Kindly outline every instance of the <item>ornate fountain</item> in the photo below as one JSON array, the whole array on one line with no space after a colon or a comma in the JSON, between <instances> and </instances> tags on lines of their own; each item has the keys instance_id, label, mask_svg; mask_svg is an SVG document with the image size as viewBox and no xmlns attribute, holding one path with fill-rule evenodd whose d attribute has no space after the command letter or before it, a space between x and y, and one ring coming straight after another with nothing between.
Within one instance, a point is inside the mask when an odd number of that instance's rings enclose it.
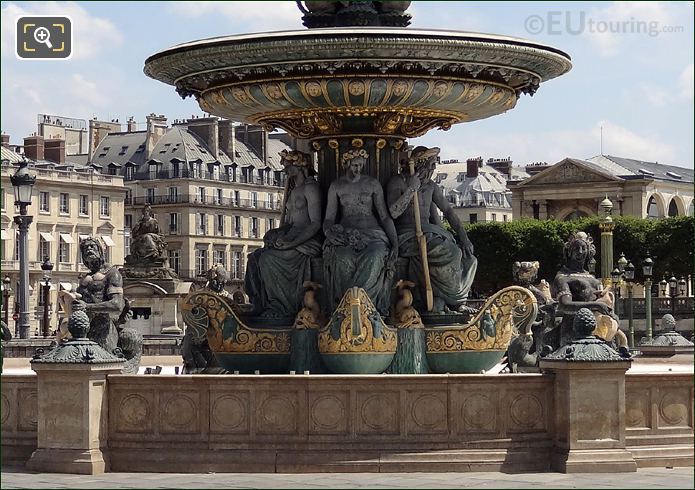
<instances>
[{"instance_id":1,"label":"ornate fountain","mask_svg":"<svg viewBox=\"0 0 695 490\"><path fill-rule=\"evenodd\" d=\"M233 120L281 129L306 142L303 150L284 155L288 179L283 223L264 237L265 247L250 256L246 287L255 309L244 312L210 288L194 291L181 304L188 325L207 339L219 362L229 370L285 372L317 365L314 353L316 345L327 371L345 373L383 372L393 362L390 372L479 372L495 365L506 350L512 333L535 319L536 299L526 288L511 287L494 294L478 312L464 306L477 263L464 229L430 178L439 150L420 147L410 151L405 139L421 136L434 128L448 130L452 125L491 117L513 109L521 96L535 94L541 83L566 73L571 67L570 57L558 49L523 39L488 34L435 30L406 29L410 17L405 11L411 2L300 2L307 30L225 36L181 44L150 56L145 63L145 74L175 87L180 97L195 97L203 111ZM436 215L437 208L451 224L454 234L445 231Z\"/></svg>"}]
</instances>

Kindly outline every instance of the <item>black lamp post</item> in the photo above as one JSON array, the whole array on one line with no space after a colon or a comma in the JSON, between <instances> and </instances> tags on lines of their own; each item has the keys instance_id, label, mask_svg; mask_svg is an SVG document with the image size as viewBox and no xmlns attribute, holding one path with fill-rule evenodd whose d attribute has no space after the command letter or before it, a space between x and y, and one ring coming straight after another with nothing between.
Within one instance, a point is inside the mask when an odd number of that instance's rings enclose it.
<instances>
[{"instance_id":1,"label":"black lamp post","mask_svg":"<svg viewBox=\"0 0 695 490\"><path fill-rule=\"evenodd\" d=\"M29 161L25 159L21 163L16 173L9 178L14 189L15 203L20 209L20 215L14 217L14 222L19 228L19 248L20 272L17 290L17 297L19 308L18 330L20 339L28 339L30 334L29 315L29 275L28 252L28 231L34 217L28 215L28 208L31 204L33 187L37 177L29 173L28 167Z\"/></svg>"},{"instance_id":2,"label":"black lamp post","mask_svg":"<svg viewBox=\"0 0 695 490\"><path fill-rule=\"evenodd\" d=\"M672 277L668 280L669 284L669 289L672 314L675 319L676 315L676 301L678 281L674 276L670 276Z\"/></svg>"},{"instance_id":3,"label":"black lamp post","mask_svg":"<svg viewBox=\"0 0 695 490\"><path fill-rule=\"evenodd\" d=\"M5 276L3 280L3 289L4 323L9 327L9 298L11 290L10 284L11 280L9 276Z\"/></svg>"},{"instance_id":4,"label":"black lamp post","mask_svg":"<svg viewBox=\"0 0 695 490\"><path fill-rule=\"evenodd\" d=\"M629 348L634 349L635 345L633 315L633 286L635 271L635 266L630 262L624 267L624 275L627 283L628 301L628 318L629 340Z\"/></svg>"},{"instance_id":5,"label":"black lamp post","mask_svg":"<svg viewBox=\"0 0 695 490\"><path fill-rule=\"evenodd\" d=\"M663 297L667 297L667 293L668 283L664 277L659 283L660 296Z\"/></svg>"},{"instance_id":6,"label":"black lamp post","mask_svg":"<svg viewBox=\"0 0 695 490\"><path fill-rule=\"evenodd\" d=\"M684 277L680 277L682 278L678 281L678 296L681 297L685 297L687 294L687 283Z\"/></svg>"},{"instance_id":7,"label":"black lamp post","mask_svg":"<svg viewBox=\"0 0 695 490\"><path fill-rule=\"evenodd\" d=\"M618 306L620 305L620 301L617 301L620 297L621 271L616 267L611 273L611 280L613 288L616 298L616 315L620 314Z\"/></svg>"},{"instance_id":8,"label":"black lamp post","mask_svg":"<svg viewBox=\"0 0 695 490\"><path fill-rule=\"evenodd\" d=\"M647 341L650 342L653 336L652 317L652 305L651 301L652 275L654 262L648 253L646 258L643 260L642 267L644 279L645 299L645 315L647 331Z\"/></svg>"},{"instance_id":9,"label":"black lamp post","mask_svg":"<svg viewBox=\"0 0 695 490\"><path fill-rule=\"evenodd\" d=\"M43 287L43 325L42 332L45 339L49 334L49 312L51 277L51 272L53 268L53 264L50 261L48 256L45 256L40 268L44 271L42 289Z\"/></svg>"}]
</instances>

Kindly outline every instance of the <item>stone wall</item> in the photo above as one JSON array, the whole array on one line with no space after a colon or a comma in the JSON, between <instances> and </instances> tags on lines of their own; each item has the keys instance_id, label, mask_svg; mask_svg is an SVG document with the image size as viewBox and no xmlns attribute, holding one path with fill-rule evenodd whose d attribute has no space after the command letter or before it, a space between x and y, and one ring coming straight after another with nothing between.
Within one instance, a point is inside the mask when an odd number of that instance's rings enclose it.
<instances>
[{"instance_id":1,"label":"stone wall","mask_svg":"<svg viewBox=\"0 0 695 490\"><path fill-rule=\"evenodd\" d=\"M37 447L37 416L38 412L37 395L37 377L33 375L9 375L3 374L1 384L0 405L1 434L0 438L2 446L2 464L13 463L24 463Z\"/></svg>"},{"instance_id":2,"label":"stone wall","mask_svg":"<svg viewBox=\"0 0 695 490\"><path fill-rule=\"evenodd\" d=\"M306 471L417 471L548 470L552 443L553 377L541 375L472 376L460 375L396 376L232 376L109 377L109 454L113 471L169 471L175 467L178 472L221 471L301 472Z\"/></svg>"},{"instance_id":3,"label":"stone wall","mask_svg":"<svg viewBox=\"0 0 695 490\"><path fill-rule=\"evenodd\" d=\"M110 459L111 471L198 472L438 471L550 471L556 427L564 419L556 413L553 375L520 374L516 375L336 376L203 376L142 376L108 375L107 382L108 423L106 456ZM628 374L625 379L626 445L639 467L693 465L693 373L662 373L658 374ZM37 376L2 374L2 464L25 462L37 446Z\"/></svg>"},{"instance_id":4,"label":"stone wall","mask_svg":"<svg viewBox=\"0 0 695 490\"><path fill-rule=\"evenodd\" d=\"M179 335L172 335L168 337L156 336L143 339L143 356L180 356L183 336ZM43 338L21 339L15 338L8 342L3 342L5 353L5 358L31 358L36 352L37 347L45 350L49 350L54 338Z\"/></svg>"},{"instance_id":5,"label":"stone wall","mask_svg":"<svg viewBox=\"0 0 695 490\"><path fill-rule=\"evenodd\" d=\"M667 374L627 374L626 379L626 443L639 467L658 466L693 465L693 406L694 394L693 375L686 373L669 373Z\"/></svg>"}]
</instances>

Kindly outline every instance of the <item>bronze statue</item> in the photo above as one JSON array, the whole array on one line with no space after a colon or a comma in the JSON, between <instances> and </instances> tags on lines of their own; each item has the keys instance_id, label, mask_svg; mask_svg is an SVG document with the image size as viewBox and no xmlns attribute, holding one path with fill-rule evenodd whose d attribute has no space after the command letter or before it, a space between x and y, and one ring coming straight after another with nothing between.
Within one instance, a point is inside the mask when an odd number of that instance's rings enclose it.
<instances>
[{"instance_id":1,"label":"bronze statue","mask_svg":"<svg viewBox=\"0 0 695 490\"><path fill-rule=\"evenodd\" d=\"M249 254L245 279L245 289L254 308L254 313L280 317L293 317L301 308L304 289L303 282L312 279L312 258L321 256L321 242L318 236L321 228L321 217L322 201L320 188L315 178L315 172L309 155L303 152L286 150L280 153L288 181L285 197L285 204L280 227L268 231L264 237L264 247Z\"/></svg>"},{"instance_id":2,"label":"bronze statue","mask_svg":"<svg viewBox=\"0 0 695 490\"><path fill-rule=\"evenodd\" d=\"M587 268L596 253L592 238L584 232L579 231L571 234L563 249L563 254L565 263L556 276L552 285L552 290L557 303L556 317L563 318L558 330L549 344L556 348L566 344L574 338L573 324L574 316L579 309L586 308L595 313L608 316L617 321L618 317L614 315L612 301L601 298L608 292L603 290L601 281L588 272Z\"/></svg>"},{"instance_id":3,"label":"bronze statue","mask_svg":"<svg viewBox=\"0 0 695 490\"><path fill-rule=\"evenodd\" d=\"M341 160L346 174L331 183L328 193L328 201L323 228L326 239L324 245L324 278L326 285L329 311L334 311L349 288L356 287L364 289L381 314L387 315L389 307L391 287L398 245L396 230L385 204L383 190L377 179L361 174L369 156L363 148L346 151Z\"/></svg>"},{"instance_id":4,"label":"bronze statue","mask_svg":"<svg viewBox=\"0 0 695 490\"><path fill-rule=\"evenodd\" d=\"M465 304L477 267L477 260L473 254L473 246L468 238L464 227L438 185L431 180L440 148L428 148L420 146L413 150L410 159L402 162L401 173L391 178L387 185L387 202L398 233L399 257L406 260L403 270L399 270L399 275L417 282L415 301L421 312L427 308L425 298L431 284L434 312L443 312L448 308L455 311L467 311ZM456 232L456 238L444 228L439 217L440 210ZM418 227L413 201L418 203L420 222ZM414 175L409 171L412 162Z\"/></svg>"},{"instance_id":5,"label":"bronze statue","mask_svg":"<svg viewBox=\"0 0 695 490\"><path fill-rule=\"evenodd\" d=\"M108 352L123 355L127 361L122 372L137 372L142 348L142 336L137 332L125 327L132 314L127 300L123 295L123 279L118 269L105 263L103 247L95 238L86 238L79 243L83 263L90 271L79 280L79 284L73 297L73 309L83 309L87 314L90 320L88 338L96 342Z\"/></svg>"},{"instance_id":6,"label":"bronze statue","mask_svg":"<svg viewBox=\"0 0 695 490\"><path fill-rule=\"evenodd\" d=\"M160 231L158 221L154 217L151 207L148 203L142 211L142 215L138 223L132 228L131 235L131 240L130 253L125 259L126 264L130 265L155 266L161 266L164 261L164 255L166 248L166 243Z\"/></svg>"}]
</instances>

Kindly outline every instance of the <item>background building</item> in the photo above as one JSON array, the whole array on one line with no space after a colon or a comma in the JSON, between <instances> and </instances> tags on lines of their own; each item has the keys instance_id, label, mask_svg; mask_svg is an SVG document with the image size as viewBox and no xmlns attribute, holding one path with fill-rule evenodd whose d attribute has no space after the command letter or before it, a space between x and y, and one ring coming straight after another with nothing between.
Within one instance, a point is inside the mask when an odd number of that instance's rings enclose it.
<instances>
[{"instance_id":1,"label":"background building","mask_svg":"<svg viewBox=\"0 0 695 490\"><path fill-rule=\"evenodd\" d=\"M644 218L658 218L669 216L693 215L693 170L657 163L604 155L599 155L586 160L567 158L521 182L511 184L514 218L526 218L566 220L598 214L600 201L607 196L614 202L613 215L626 215Z\"/></svg>"},{"instance_id":2,"label":"background building","mask_svg":"<svg viewBox=\"0 0 695 490\"><path fill-rule=\"evenodd\" d=\"M438 165L432 179L442 187L447 198L452 205L458 217L464 222L472 223L490 221L510 221L512 217L512 207L511 192L506 184L511 180L520 180L529 176L522 168L514 167L511 158L499 159L489 159L485 164L482 157L468 159L465 163L461 163L457 160L444 160Z\"/></svg>"},{"instance_id":3,"label":"background building","mask_svg":"<svg viewBox=\"0 0 695 490\"><path fill-rule=\"evenodd\" d=\"M285 179L278 152L289 147L289 136L285 134L270 134L256 126L235 126L229 121L212 116L176 121L169 127L165 116L152 114L147 117L147 128L136 132L134 123L127 132L112 132L104 136L95 150L90 164L104 173L123 176L127 190L124 221L125 229L125 255L129 254L129 230L140 217L144 204L151 204L162 231L166 235L170 265L183 280L194 280L214 264L221 263L229 270L233 283L242 287L247 255L263 245L262 237L270 229L279 226Z\"/></svg>"},{"instance_id":4,"label":"background building","mask_svg":"<svg viewBox=\"0 0 695 490\"><path fill-rule=\"evenodd\" d=\"M2 278L9 276L12 290L17 292L17 281L19 273L19 257L17 243L17 230L12 217L20 212L14 205L13 189L9 177L17 171L16 164L24 158L30 159L30 169L37 177L33 192L32 203L27 212L34 218L29 231L30 308L33 334L38 327L43 311L40 282L44 274L40 266L46 255L54 265L52 274L51 305L56 305L57 291L61 289L70 289L77 284L78 275L88 270L82 265L79 249L79 238L91 236L100 238L107 256L107 261L118 266L123 263L124 241L123 226L125 189L122 176L103 175L88 166L65 162L65 140L46 140L41 136L32 136L24 139L24 156L9 149L9 135L3 135L1 153L1 202L2 206L0 254L2 258ZM10 311L14 311L14 293L9 302ZM55 312L51 313L51 325L56 326Z\"/></svg>"}]
</instances>

